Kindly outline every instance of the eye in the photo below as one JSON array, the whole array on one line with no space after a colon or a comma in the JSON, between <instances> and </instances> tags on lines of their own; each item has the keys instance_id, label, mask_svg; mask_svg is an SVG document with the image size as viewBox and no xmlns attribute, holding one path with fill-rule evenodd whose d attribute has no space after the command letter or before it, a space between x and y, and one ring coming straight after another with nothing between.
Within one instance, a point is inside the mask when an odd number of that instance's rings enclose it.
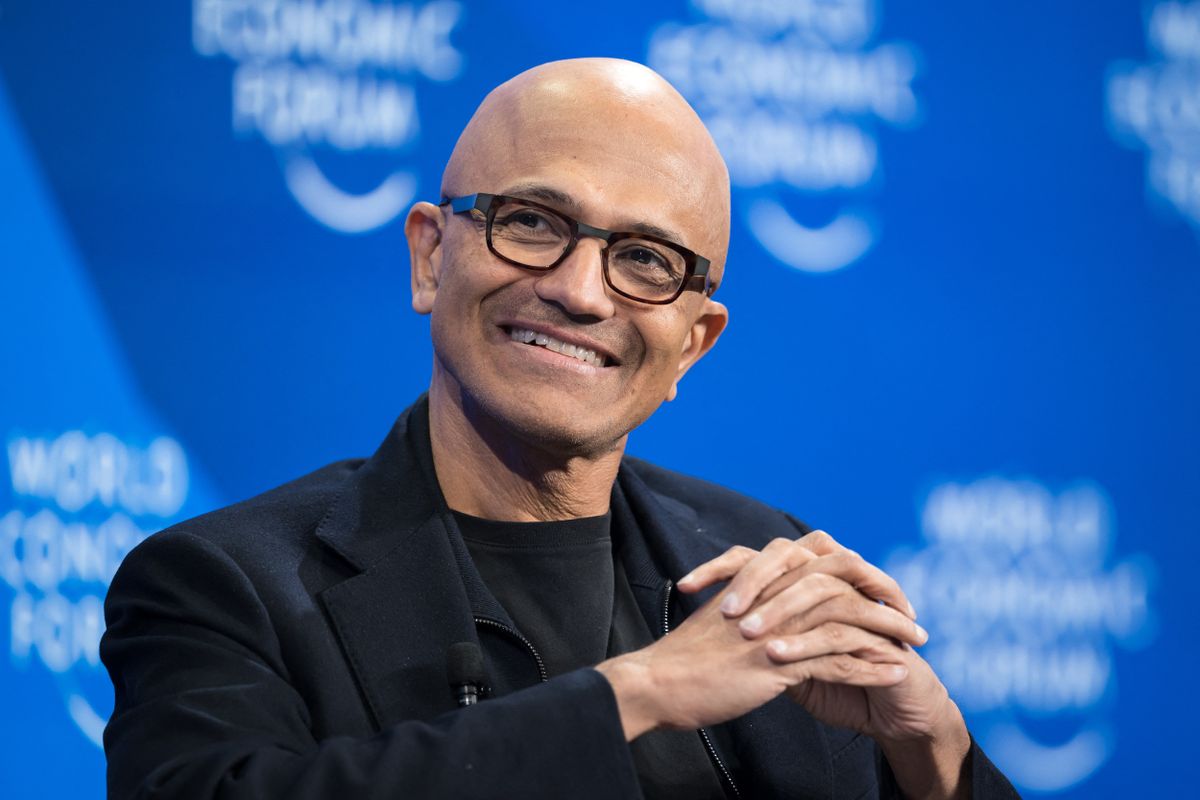
<instances>
[{"instance_id":1,"label":"eye","mask_svg":"<svg viewBox=\"0 0 1200 800\"><path fill-rule=\"evenodd\" d=\"M629 259L640 265L659 268L668 268L665 260L657 253L645 247L634 247L627 251L624 257Z\"/></svg>"},{"instance_id":2,"label":"eye","mask_svg":"<svg viewBox=\"0 0 1200 800\"><path fill-rule=\"evenodd\" d=\"M514 205L504 207L494 219L493 228L494 234L514 241L531 242L541 242L558 241L569 234L566 223L550 212L527 206Z\"/></svg>"},{"instance_id":3,"label":"eye","mask_svg":"<svg viewBox=\"0 0 1200 800\"><path fill-rule=\"evenodd\" d=\"M530 228L532 230L536 230L539 225L545 225L546 221L544 217L532 211L525 210L516 213L510 216L506 220L506 224L515 224Z\"/></svg>"},{"instance_id":4,"label":"eye","mask_svg":"<svg viewBox=\"0 0 1200 800\"><path fill-rule=\"evenodd\" d=\"M643 240L625 240L616 244L610 256L611 278L617 282L619 288L638 294L649 288L659 291L668 291L682 279L685 268L682 257L674 251Z\"/></svg>"}]
</instances>

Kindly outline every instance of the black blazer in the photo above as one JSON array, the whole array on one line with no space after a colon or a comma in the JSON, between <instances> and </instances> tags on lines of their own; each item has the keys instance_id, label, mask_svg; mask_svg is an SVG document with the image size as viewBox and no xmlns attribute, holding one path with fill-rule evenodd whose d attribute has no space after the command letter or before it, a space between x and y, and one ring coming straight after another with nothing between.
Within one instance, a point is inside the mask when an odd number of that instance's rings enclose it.
<instances>
[{"instance_id":1,"label":"black blazer","mask_svg":"<svg viewBox=\"0 0 1200 800\"><path fill-rule=\"evenodd\" d=\"M427 401L423 396L397 423L373 457L336 463L242 503L182 523L147 539L127 557L110 586L101 655L115 686L115 709L104 735L110 796L189 798L635 798L641 794L610 686L600 673L586 668L542 682L527 652L487 641L488 668L517 690L460 711L446 682L446 652L451 643L481 640L477 620L502 614L471 563L435 479L429 442ZM614 524L632 532L637 564L628 576L653 631L664 586L737 542L758 548L776 536L794 537L808 529L783 513L725 489L625 457L612 493ZM872 740L816 722L800 707L783 697L713 732L742 797L858 798L899 796ZM1015 797L1007 782L976 747L972 753L975 797ZM683 617L697 600L676 595L675 616Z\"/></svg>"}]
</instances>

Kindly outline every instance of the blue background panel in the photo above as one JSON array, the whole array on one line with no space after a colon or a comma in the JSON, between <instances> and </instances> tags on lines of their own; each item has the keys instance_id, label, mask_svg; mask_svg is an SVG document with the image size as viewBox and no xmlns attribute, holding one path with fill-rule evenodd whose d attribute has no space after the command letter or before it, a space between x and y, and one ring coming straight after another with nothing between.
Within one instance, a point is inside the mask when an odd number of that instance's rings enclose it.
<instances>
[{"instance_id":1,"label":"blue background panel","mask_svg":"<svg viewBox=\"0 0 1200 800\"><path fill-rule=\"evenodd\" d=\"M1200 480L1196 315L1200 290L1200 2L1017 2L998 7L913 0L829 0L549 3L214 0L133 5L11 0L0 4L0 391L0 695L0 791L7 796L102 796L104 762L96 741L113 696L95 656L96 605L121 554L150 531L263 490L334 459L368 454L429 379L428 321L410 312L402 214L415 199L436 199L441 170L460 129L491 86L551 58L606 54L651 64L673 80L711 126L732 165L734 228L721 300L732 310L728 333L663 409L630 439L633 454L746 491L826 529L899 577L935 638L926 651L986 748L1028 796L1112 798L1144 793L1147 774L1163 796L1187 793L1182 760L1197 702L1178 678L1197 657L1189 602Z\"/></svg>"}]
</instances>

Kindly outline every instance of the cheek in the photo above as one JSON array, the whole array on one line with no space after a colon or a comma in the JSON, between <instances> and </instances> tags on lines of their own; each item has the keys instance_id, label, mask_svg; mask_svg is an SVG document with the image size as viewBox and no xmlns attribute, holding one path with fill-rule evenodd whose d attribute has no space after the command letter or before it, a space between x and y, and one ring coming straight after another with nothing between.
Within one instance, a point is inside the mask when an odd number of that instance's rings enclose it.
<instances>
[{"instance_id":1,"label":"cheek","mask_svg":"<svg viewBox=\"0 0 1200 800\"><path fill-rule=\"evenodd\" d=\"M640 326L639 330L646 347L646 355L642 366L647 373L646 380L657 387L665 389L674 381L687 334L687 319L670 307L670 313Z\"/></svg>"},{"instance_id":2,"label":"cheek","mask_svg":"<svg viewBox=\"0 0 1200 800\"><path fill-rule=\"evenodd\" d=\"M478 315L480 302L485 296L504 283L504 273L471 252L458 252L446 250L432 312L435 320L439 318L465 321Z\"/></svg>"},{"instance_id":3,"label":"cheek","mask_svg":"<svg viewBox=\"0 0 1200 800\"><path fill-rule=\"evenodd\" d=\"M486 346L483 339L490 336L485 319L488 315L489 304L508 290L511 284L521 279L521 272L497 261L488 255L465 248L457 252L450 248L446 251L430 316L431 337L437 357L457 377L487 369L486 364L481 362Z\"/></svg>"},{"instance_id":4,"label":"cheek","mask_svg":"<svg viewBox=\"0 0 1200 800\"><path fill-rule=\"evenodd\" d=\"M472 347L471 338L477 336L480 298L487 292L487 287L478 279L487 272L467 259L448 252L444 261L430 315L430 330L433 345L438 358L455 372L462 367L461 363L468 355Z\"/></svg>"}]
</instances>

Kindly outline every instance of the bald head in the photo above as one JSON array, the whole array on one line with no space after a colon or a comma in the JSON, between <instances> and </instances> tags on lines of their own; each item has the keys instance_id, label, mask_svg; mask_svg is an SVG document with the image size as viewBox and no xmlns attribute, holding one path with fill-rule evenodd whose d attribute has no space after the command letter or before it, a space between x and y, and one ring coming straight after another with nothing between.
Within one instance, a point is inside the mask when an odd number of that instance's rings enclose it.
<instances>
[{"instance_id":1,"label":"bald head","mask_svg":"<svg viewBox=\"0 0 1200 800\"><path fill-rule=\"evenodd\" d=\"M709 260L709 276L719 281L725 262L729 231L729 183L724 161L698 116L672 87L645 66L613 59L584 59L543 64L512 79L488 94L462 133L443 175L442 193L449 199L477 194L508 195L544 205L591 227L548 268L525 268L496 251L494 217L486 223L477 210L416 202L404 228L410 246L414 310L430 314L435 368L430 393L431 418L457 415L487 440L494 453L519 454L506 464L515 470L547 456L565 463L600 463L623 450L626 435L675 394L682 378L714 345L729 320L725 306L690 281L668 302L644 302L614 285L612 269L637 272L648 285L673 273L660 247L628 240L630 246L614 248L602 231L635 233L650 241L663 238ZM545 240L553 221L530 210L502 220L502 236L531 249ZM611 483L596 495L606 507ZM578 489L573 479L564 483L574 497Z\"/></svg>"},{"instance_id":2,"label":"bald head","mask_svg":"<svg viewBox=\"0 0 1200 800\"><path fill-rule=\"evenodd\" d=\"M624 60L592 58L552 62L528 70L496 88L485 98L460 136L443 175L442 195L455 196L477 192L504 193L514 186L547 185L579 200L582 221L601 226L633 221L648 222L685 234L689 241L680 242L710 259L718 275L724 264L729 232L729 180L724 161L703 123L681 95L659 75L643 65Z\"/></svg>"}]
</instances>

